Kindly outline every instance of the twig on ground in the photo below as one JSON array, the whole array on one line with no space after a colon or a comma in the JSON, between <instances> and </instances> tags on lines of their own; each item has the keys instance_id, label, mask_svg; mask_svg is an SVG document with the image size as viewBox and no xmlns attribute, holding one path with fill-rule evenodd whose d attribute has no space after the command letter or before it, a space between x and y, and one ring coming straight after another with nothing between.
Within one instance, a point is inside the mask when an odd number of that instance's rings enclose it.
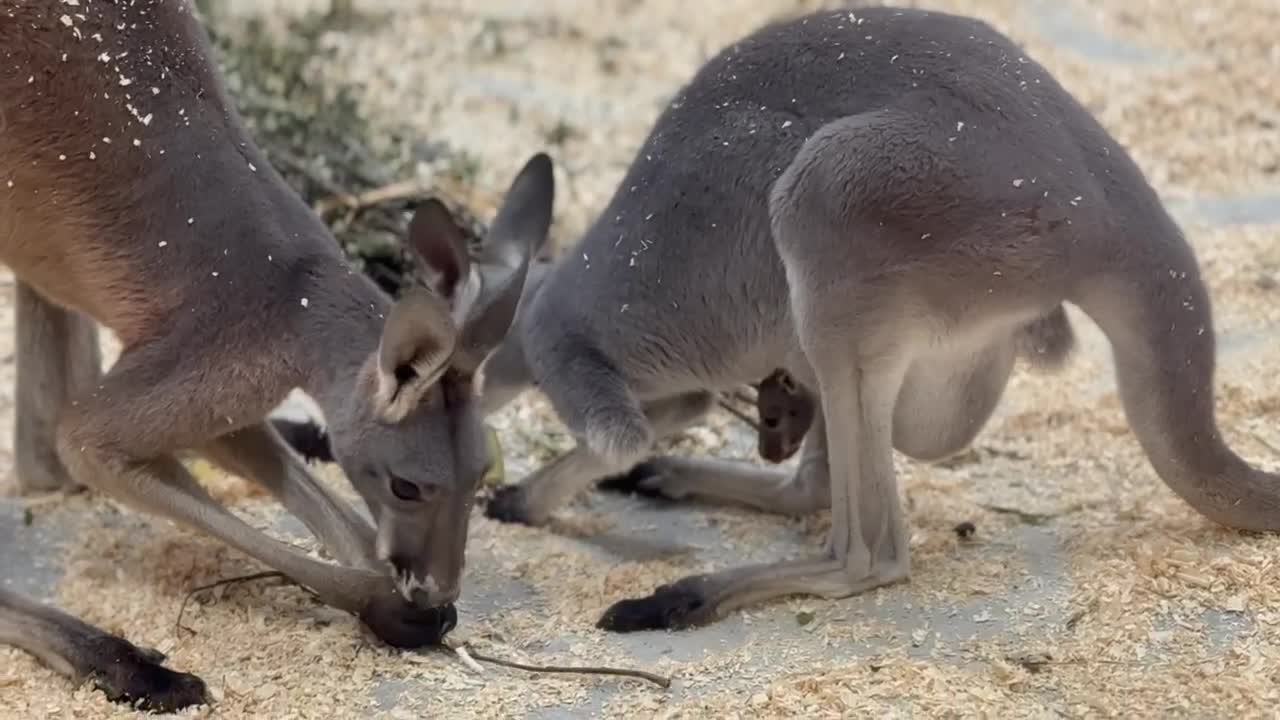
<instances>
[{"instance_id":1,"label":"twig on ground","mask_svg":"<svg viewBox=\"0 0 1280 720\"><path fill-rule=\"evenodd\" d=\"M266 571L248 575L224 579L205 585L190 590L184 598L181 604L175 625L175 631L184 630L193 635L197 634L194 629L183 626L182 622L186 608L191 599L197 594L218 588L267 579L288 579L283 573L276 571Z\"/></svg>"},{"instance_id":2,"label":"twig on ground","mask_svg":"<svg viewBox=\"0 0 1280 720\"><path fill-rule=\"evenodd\" d=\"M1120 660L1101 658L1087 658L1074 657L1070 658L1056 659L1034 662L1041 669L1046 667L1074 665L1079 666L1107 666L1138 667L1151 669L1170 668L1189 668L1212 664L1218 662L1223 662L1223 658L1217 657L1197 659L1181 662L1174 660L1169 660L1148 662L1140 660Z\"/></svg>"},{"instance_id":3,"label":"twig on ground","mask_svg":"<svg viewBox=\"0 0 1280 720\"><path fill-rule=\"evenodd\" d=\"M45 492L39 495L35 495L22 498L21 505L25 510L30 511L51 505L55 505L71 497L78 495L84 491L83 487L77 486L70 489L62 489Z\"/></svg>"},{"instance_id":4,"label":"twig on ground","mask_svg":"<svg viewBox=\"0 0 1280 720\"><path fill-rule=\"evenodd\" d=\"M1061 513L1038 513L1025 511L1015 508L997 505L983 504L978 505L986 510L1000 514L1004 514L1016 516L1020 520L1025 523L1035 525L1042 524L1061 515Z\"/></svg>"},{"instance_id":5,"label":"twig on ground","mask_svg":"<svg viewBox=\"0 0 1280 720\"><path fill-rule=\"evenodd\" d=\"M404 180L354 195L347 192L339 192L315 202L314 209L322 217L335 210L345 208L353 214L365 209L387 203L417 197L423 194L425 189L418 180Z\"/></svg>"},{"instance_id":6,"label":"twig on ground","mask_svg":"<svg viewBox=\"0 0 1280 720\"><path fill-rule=\"evenodd\" d=\"M1269 451L1280 456L1280 448L1266 439L1256 432L1250 432L1253 439Z\"/></svg>"},{"instance_id":7,"label":"twig on ground","mask_svg":"<svg viewBox=\"0 0 1280 720\"><path fill-rule=\"evenodd\" d=\"M721 395L718 399L718 403L721 407L741 421L751 427L754 431L758 433L760 429L757 421L735 406L730 402L725 395Z\"/></svg>"},{"instance_id":8,"label":"twig on ground","mask_svg":"<svg viewBox=\"0 0 1280 720\"><path fill-rule=\"evenodd\" d=\"M665 689L671 687L671 678L640 670L587 666L576 667L560 666L542 666L526 664L492 657L468 648L465 643L451 648L465 663L478 661L534 673L565 674L586 674L627 677L645 680Z\"/></svg>"},{"instance_id":9,"label":"twig on ground","mask_svg":"<svg viewBox=\"0 0 1280 720\"><path fill-rule=\"evenodd\" d=\"M284 150L277 148L272 148L268 153L274 161L287 166L293 171L303 175L309 180L333 196L349 198L355 202L355 196L345 190L336 183L313 170L311 166L301 159ZM320 214L318 209L319 203L313 208ZM326 198L323 202L332 198Z\"/></svg>"},{"instance_id":10,"label":"twig on ground","mask_svg":"<svg viewBox=\"0 0 1280 720\"><path fill-rule=\"evenodd\" d=\"M1098 602L1096 598L1089 603L1072 614L1066 621L1064 626L1067 631L1073 631L1082 619L1097 608Z\"/></svg>"},{"instance_id":11,"label":"twig on ground","mask_svg":"<svg viewBox=\"0 0 1280 720\"><path fill-rule=\"evenodd\" d=\"M465 645L460 645L451 648L463 663L467 667L477 674L484 674L484 669L476 661L472 656Z\"/></svg>"}]
</instances>

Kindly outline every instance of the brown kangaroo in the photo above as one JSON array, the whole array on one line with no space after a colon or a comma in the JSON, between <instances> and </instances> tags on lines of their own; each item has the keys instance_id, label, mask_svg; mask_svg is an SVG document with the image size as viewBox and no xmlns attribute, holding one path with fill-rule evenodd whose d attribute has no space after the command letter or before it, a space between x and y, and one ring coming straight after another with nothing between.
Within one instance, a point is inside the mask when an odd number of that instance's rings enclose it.
<instances>
[{"instance_id":1,"label":"brown kangaroo","mask_svg":"<svg viewBox=\"0 0 1280 720\"><path fill-rule=\"evenodd\" d=\"M410 647L435 642L453 627L473 491L490 461L473 398L477 368L511 325L530 259L546 239L554 190L550 159L536 154L518 175L484 245L470 251L454 234L433 232L441 206L428 201L414 218L413 246L436 279L433 290L410 289L395 303L348 263L320 221L282 180L247 134L212 63L208 40L190 5L185 1L68 2L33 0L0 4L0 260L18 276L17 476L24 491L84 485L138 508L209 533L315 591L322 601L357 615L388 644ZM206 701L200 679L162 667L163 657L33 600L0 589L0 641L25 649L68 678L93 681L112 698L163 712ZM213 501L174 456L188 450L264 487L313 532L339 564L320 562L259 532ZM332 451L371 512L375 525L315 480L265 419L294 387L314 397L328 421ZM95 326L99 324L117 334L123 349L118 361L102 375Z\"/></svg>"}]
</instances>

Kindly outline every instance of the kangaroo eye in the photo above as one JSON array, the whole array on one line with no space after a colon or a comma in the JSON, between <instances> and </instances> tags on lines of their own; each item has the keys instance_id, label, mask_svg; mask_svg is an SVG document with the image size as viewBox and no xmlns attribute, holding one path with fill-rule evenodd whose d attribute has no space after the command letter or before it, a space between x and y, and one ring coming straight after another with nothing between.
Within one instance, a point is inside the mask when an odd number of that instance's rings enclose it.
<instances>
[{"instance_id":1,"label":"kangaroo eye","mask_svg":"<svg viewBox=\"0 0 1280 720\"><path fill-rule=\"evenodd\" d=\"M398 477L392 476L390 482L390 487L392 492L398 499L409 502L418 501L422 499L421 490L416 484Z\"/></svg>"}]
</instances>

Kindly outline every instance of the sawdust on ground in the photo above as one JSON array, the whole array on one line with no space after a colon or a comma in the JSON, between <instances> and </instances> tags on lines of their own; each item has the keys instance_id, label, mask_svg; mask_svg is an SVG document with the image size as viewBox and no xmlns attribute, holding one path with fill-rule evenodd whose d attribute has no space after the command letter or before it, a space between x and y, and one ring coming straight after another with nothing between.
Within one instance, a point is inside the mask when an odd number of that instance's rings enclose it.
<instances>
[{"instance_id":1,"label":"sawdust on ground","mask_svg":"<svg viewBox=\"0 0 1280 720\"><path fill-rule=\"evenodd\" d=\"M924 636L900 636L835 604L799 598L781 604L818 619L776 647L745 646L691 660L658 659L649 669L674 675L685 690L678 697L629 681L596 711L606 717L831 717L846 716L1013 717L1266 716L1274 712L1279 691L1280 539L1223 531L1200 517L1159 483L1137 447L1114 394L1096 384L1110 369L1098 331L1078 320L1085 350L1061 376L1016 375L999 416L980 437L972 461L944 467L898 462L911 513L913 558L912 602L999 595L1012 585L1039 581L1009 538L1025 522L1048 522L1067 559L1067 618L1048 633L1035 630L1051 608L1022 606L997 636L920 648ZM478 157L477 197L495 197L524 158L555 135L561 185L556 232L569 240L606 200L665 99L714 50L778 14L819 7L815 2L724 0L704 14L673 0L420 3L369 0L356 7L395 13L395 21L375 33L325 38L331 52L317 59L316 73L360 78L369 117L442 137ZM179 630L178 609L190 587L261 568L211 540L114 508L106 499L81 497L37 510L37 523L91 505L95 521L70 545L58 602L92 622L168 652L174 666L202 674L220 700L197 717L364 717L377 710L365 689L378 679L396 679L406 690L392 717L503 717L580 703L603 680L490 672L477 677L448 655L398 655L367 641L353 618L317 606L298 588L246 584L189 607ZM1033 5L1006 0L930 0L923 5L981 16L1020 41L1101 117L1168 198L1275 188L1280 157L1280 8L1269 0L1107 2L1080 0L1085 15L1119 38L1176 56L1177 64L1108 67L1049 45L1037 31ZM478 572L512 578L533 589L529 601L465 620L461 632L480 648L543 662L635 663L591 625L607 605L703 567L691 555L621 561L586 552L568 540L608 532L614 521L585 501L566 510L550 530L502 526L476 516L472 551L490 559ZM1213 292L1219 332L1246 338L1277 324L1280 225L1188 228ZM1280 343L1261 341L1221 368L1218 379L1220 420L1230 444L1256 463L1274 469L1280 450L1280 397L1275 389ZM85 687L75 691L23 654L0 649L0 715L7 717L122 717L131 715ZM493 421L503 434L511 479L567 442L542 402L530 396ZM731 510L708 510L704 519L722 530L743 562L769 554L771 539L785 529L820 540L827 518L784 519ZM218 495L263 527L272 512L238 481L204 473ZM686 444L729 455L728 421L719 419ZM297 12L316 2L235 0L228 7L268 14ZM833 663L821 648L881 640L874 654ZM1228 648L1215 645L1210 619L1236 617L1241 628ZM570 631L587 640L547 653L545 639ZM963 519L978 525L976 539L965 544L952 530ZM12 309L4 297L0 325L12 325ZM6 381L0 411L11 413L12 397ZM773 670L753 679L764 655ZM751 693L730 680L755 679ZM985 546L978 563L966 545Z\"/></svg>"}]
</instances>

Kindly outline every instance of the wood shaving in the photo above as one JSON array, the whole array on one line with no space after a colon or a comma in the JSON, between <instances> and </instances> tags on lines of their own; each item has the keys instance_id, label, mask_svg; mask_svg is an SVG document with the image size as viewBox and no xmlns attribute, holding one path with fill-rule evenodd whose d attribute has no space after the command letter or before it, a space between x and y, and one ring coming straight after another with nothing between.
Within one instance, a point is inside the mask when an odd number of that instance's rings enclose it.
<instances>
[{"instance_id":1,"label":"wood shaving","mask_svg":"<svg viewBox=\"0 0 1280 720\"><path fill-rule=\"evenodd\" d=\"M353 617L318 605L298 587L245 585L227 588L186 609L190 635L173 631L173 618L190 587L263 569L216 542L87 496L39 507L36 523L72 523L83 529L67 546L56 601L85 619L170 654L170 664L208 680L218 702L190 717L525 717L679 718L834 717L1268 717L1280 701L1280 538L1223 531L1200 517L1158 481L1134 439L1115 395L1108 347L1097 328L1072 310L1081 348L1066 371L1050 378L1021 368L971 454L941 466L897 460L912 533L913 581L841 601L795 598L738 612L709 628L676 634L613 637L593 628L607 606L693 572L817 551L830 514L792 520L731 509L657 507L644 501L588 496L561 511L550 528L511 527L475 515L459 630L475 649L538 664L638 666L677 678L669 692L627 680L471 671L448 653L395 653L369 641ZM424 3L366 0L353 3L370 21L350 33L325 33L311 66L316 79L357 84L361 110L382 128L388 148L405 132L446 139L475 158L473 186L457 190L487 216L523 157L552 143L558 166L557 224L570 240L605 203L666 99L716 50L772 18L844 3L803 0L725 0L703 13L675 0ZM1015 0L929 0L905 3L980 16L1024 45L1124 143L1175 210L1221 196L1279 192L1280 8L1271 0L1020 3ZM1266 468L1280 467L1280 347L1273 330L1280 321L1280 213L1245 224L1215 226L1190 210L1179 216L1211 286L1219 335L1218 410L1224 437L1246 458ZM74 689L23 653L0 648L0 717L133 718L89 688ZM495 418L512 481L573 444L543 400L528 395ZM675 451L753 458L754 439L723 413L671 443ZM200 480L256 527L272 528L278 511L247 485L200 466ZM269 26L326 6L322 0L232 0L216 4L227 18L258 17ZM1084 55L1046 30L1067 16L1101 47L1114 42L1160 60L1122 64ZM11 363L0 366L0 409L12 413ZM11 338L12 300L0 296L0 337ZM11 466L10 433L0 432L0 465ZM975 535L962 542L952 528L972 521ZM326 479L351 497L332 469ZM314 542L273 531L305 548Z\"/></svg>"}]
</instances>

